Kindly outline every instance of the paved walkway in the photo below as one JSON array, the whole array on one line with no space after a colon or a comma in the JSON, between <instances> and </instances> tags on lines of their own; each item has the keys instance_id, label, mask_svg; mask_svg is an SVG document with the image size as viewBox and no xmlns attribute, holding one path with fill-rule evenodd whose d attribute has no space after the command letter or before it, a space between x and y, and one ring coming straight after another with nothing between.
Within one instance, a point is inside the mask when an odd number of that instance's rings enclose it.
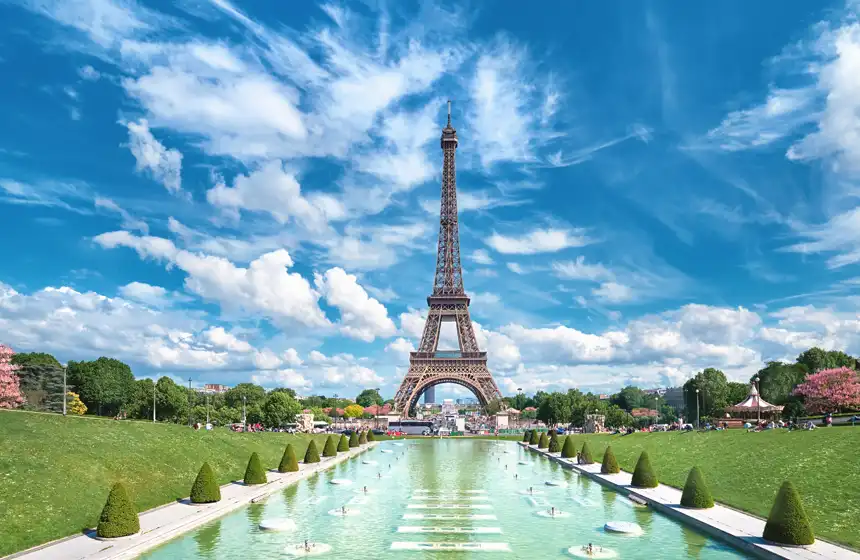
<instances>
[{"instance_id":1,"label":"paved walkway","mask_svg":"<svg viewBox=\"0 0 860 560\"><path fill-rule=\"evenodd\" d=\"M371 442L366 445L337 455L333 458L322 458L321 463L306 465L300 463L300 471L292 473L267 472L268 484L247 486L238 481L221 487L221 501L213 504L199 505L190 504L187 500L166 505L143 512L139 515L141 530L137 535L117 539L101 540L94 537L94 532L65 539L8 557L18 560L128 560L136 558L144 552L203 525L208 522L249 504L260 500L296 482L351 458L375 446L379 442Z\"/></svg>"},{"instance_id":2,"label":"paved walkway","mask_svg":"<svg viewBox=\"0 0 860 560\"><path fill-rule=\"evenodd\" d=\"M682 491L662 484L652 489L630 488L632 474L625 472L607 475L600 474L601 464L576 465L574 460L562 459L559 453L551 454L532 445L528 448L578 472L588 476L624 495L628 495L645 502L654 509L677 519L759 558L799 560L860 560L860 554L839 546L819 540L809 547L787 547L768 543L761 538L765 525L765 520L719 504L712 508L703 510L680 508Z\"/></svg>"}]
</instances>

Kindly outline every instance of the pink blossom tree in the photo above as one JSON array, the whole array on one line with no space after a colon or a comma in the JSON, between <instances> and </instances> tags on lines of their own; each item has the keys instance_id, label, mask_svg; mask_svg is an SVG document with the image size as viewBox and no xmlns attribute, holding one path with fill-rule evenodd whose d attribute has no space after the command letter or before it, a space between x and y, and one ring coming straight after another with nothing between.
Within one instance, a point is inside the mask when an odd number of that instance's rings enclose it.
<instances>
[{"instance_id":1,"label":"pink blossom tree","mask_svg":"<svg viewBox=\"0 0 860 560\"><path fill-rule=\"evenodd\" d=\"M813 413L829 412L844 409L854 409L860 407L860 377L857 372L846 367L827 369L807 375L805 382L797 386L794 391L795 395L803 396L806 409Z\"/></svg>"},{"instance_id":2,"label":"pink blossom tree","mask_svg":"<svg viewBox=\"0 0 860 560\"><path fill-rule=\"evenodd\" d=\"M26 402L21 393L18 375L14 373L19 367L10 362L15 352L9 347L0 343L0 408L15 408Z\"/></svg>"}]
</instances>

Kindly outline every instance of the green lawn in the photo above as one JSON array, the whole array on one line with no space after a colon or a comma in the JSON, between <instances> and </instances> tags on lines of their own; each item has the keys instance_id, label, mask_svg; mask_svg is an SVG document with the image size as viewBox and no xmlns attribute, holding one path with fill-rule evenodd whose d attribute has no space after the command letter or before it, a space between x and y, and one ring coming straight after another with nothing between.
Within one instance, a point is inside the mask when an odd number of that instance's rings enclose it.
<instances>
[{"instance_id":1,"label":"green lawn","mask_svg":"<svg viewBox=\"0 0 860 560\"><path fill-rule=\"evenodd\" d=\"M571 435L579 448L587 440L596 461L601 461L605 447L611 444L621 468L631 472L641 451L647 450L660 482L682 488L692 466L700 466L717 502L766 518L779 487L784 480L792 480L801 495L817 536L860 550L860 531L856 530L860 508L860 464L857 459L860 448L860 428L820 428L813 431L788 432L783 430L751 433L741 430L695 433L637 433L626 436L594 435Z\"/></svg>"},{"instance_id":2,"label":"green lawn","mask_svg":"<svg viewBox=\"0 0 860 560\"><path fill-rule=\"evenodd\" d=\"M223 484L242 477L251 452L258 452L265 468L277 468L286 443L293 443L300 461L304 454L309 437L274 433L234 433L222 428L209 432L193 430L184 426L103 419L10 411L0 412L0 556L27 548L95 526L111 486L116 481L123 481L141 511L187 496L198 470L204 461L208 461ZM326 436L314 436L321 448Z\"/></svg>"}]
</instances>

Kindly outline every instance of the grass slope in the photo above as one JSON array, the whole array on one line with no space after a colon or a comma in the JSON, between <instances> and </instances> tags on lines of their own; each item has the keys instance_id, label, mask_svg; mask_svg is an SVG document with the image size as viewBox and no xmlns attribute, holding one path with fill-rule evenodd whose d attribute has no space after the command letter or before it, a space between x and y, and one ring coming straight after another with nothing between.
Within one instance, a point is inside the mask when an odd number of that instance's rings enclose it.
<instances>
[{"instance_id":1,"label":"grass slope","mask_svg":"<svg viewBox=\"0 0 860 560\"><path fill-rule=\"evenodd\" d=\"M0 441L4 450L0 455L0 557L5 555L96 526L103 506L113 483L122 481L140 512L187 496L203 462L208 462L217 474L220 484L242 479L250 454L257 451L266 470L277 467L287 443L292 443L297 455L303 456L310 436L269 433L233 433L223 429L208 432L192 430L185 426L76 417L3 410L0 414ZM313 436L321 448L326 436Z\"/></svg>"},{"instance_id":2,"label":"grass slope","mask_svg":"<svg viewBox=\"0 0 860 560\"><path fill-rule=\"evenodd\" d=\"M610 444L621 468L631 473L642 450L647 451L660 483L682 488L692 466L699 466L707 481L715 501L766 518L783 481L790 479L800 494L816 535L860 550L860 533L856 528L856 512L860 511L860 472L857 468L856 450L860 448L860 428L829 428L801 432L773 431L749 434L742 430L701 433L637 433L627 436L593 435L572 435L578 448L587 440L596 458L602 456L606 447Z\"/></svg>"}]
</instances>

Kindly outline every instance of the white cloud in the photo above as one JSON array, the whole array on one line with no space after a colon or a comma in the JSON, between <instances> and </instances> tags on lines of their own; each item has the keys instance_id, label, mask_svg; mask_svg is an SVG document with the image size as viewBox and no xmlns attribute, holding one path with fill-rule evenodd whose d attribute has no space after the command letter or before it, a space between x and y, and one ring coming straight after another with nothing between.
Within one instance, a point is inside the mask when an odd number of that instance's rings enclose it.
<instances>
[{"instance_id":1,"label":"white cloud","mask_svg":"<svg viewBox=\"0 0 860 560\"><path fill-rule=\"evenodd\" d=\"M516 254L525 255L559 251L573 247L581 247L593 242L583 234L586 232L582 229L569 229L549 228L547 229L536 229L524 235L518 236L507 236L494 233L484 240L486 244L496 251L503 254Z\"/></svg>"},{"instance_id":2,"label":"white cloud","mask_svg":"<svg viewBox=\"0 0 860 560\"><path fill-rule=\"evenodd\" d=\"M610 281L602 283L600 286L592 290L592 294L598 297L600 300L611 303L620 303L632 300L634 297L634 292L630 287L619 283Z\"/></svg>"},{"instance_id":3,"label":"white cloud","mask_svg":"<svg viewBox=\"0 0 860 560\"><path fill-rule=\"evenodd\" d=\"M171 194L179 194L181 190L181 175L182 155L177 149L168 149L155 138L150 130L146 119L140 119L137 123L131 122L126 124L129 134L129 147L136 160L136 169L140 172L148 172L153 179L161 183Z\"/></svg>"},{"instance_id":4,"label":"white cloud","mask_svg":"<svg viewBox=\"0 0 860 560\"><path fill-rule=\"evenodd\" d=\"M135 230L145 234L149 233L149 228L146 222L133 217L124 209L117 204L113 200L101 197L97 197L94 201L95 208L102 208L119 214L122 220L121 225L124 229Z\"/></svg>"},{"instance_id":5,"label":"white cloud","mask_svg":"<svg viewBox=\"0 0 860 560\"><path fill-rule=\"evenodd\" d=\"M586 264L584 256L580 256L574 261L553 262L551 266L556 275L561 278L573 280L580 280L599 281L605 279L610 279L614 277L613 273L600 263L592 264Z\"/></svg>"},{"instance_id":6,"label":"white cloud","mask_svg":"<svg viewBox=\"0 0 860 560\"><path fill-rule=\"evenodd\" d=\"M264 387L269 388L285 387L293 389L300 393L308 391L313 388L313 383L298 372L293 369L289 368L279 370L258 372L251 377L251 381Z\"/></svg>"},{"instance_id":7,"label":"white cloud","mask_svg":"<svg viewBox=\"0 0 860 560\"><path fill-rule=\"evenodd\" d=\"M487 251L483 249L478 249L471 254L469 258L474 262L480 265L490 265L494 263L493 259L491 257Z\"/></svg>"},{"instance_id":8,"label":"white cloud","mask_svg":"<svg viewBox=\"0 0 860 560\"><path fill-rule=\"evenodd\" d=\"M253 346L247 342L238 338L231 333L229 333L222 327L211 327L203 333L204 339L209 343L218 348L233 352L247 353L254 350Z\"/></svg>"},{"instance_id":9,"label":"white cloud","mask_svg":"<svg viewBox=\"0 0 860 560\"><path fill-rule=\"evenodd\" d=\"M143 303L153 307L163 307L169 305L169 301L167 297L167 290L162 287L139 282L133 282L119 288L119 292L123 297Z\"/></svg>"},{"instance_id":10,"label":"white cloud","mask_svg":"<svg viewBox=\"0 0 860 560\"><path fill-rule=\"evenodd\" d=\"M83 80L90 81L98 81L101 75L96 69L89 65L86 65L78 69L78 74Z\"/></svg>"},{"instance_id":11,"label":"white cloud","mask_svg":"<svg viewBox=\"0 0 860 560\"><path fill-rule=\"evenodd\" d=\"M355 276L346 273L343 269L337 267L328 270L323 274L315 274L315 284L317 288L324 296L329 304L337 308L340 313L340 330L347 336L368 342L372 342L377 337L387 338L394 335L396 331L394 323L389 317L385 306L376 300L368 296L367 292L359 285Z\"/></svg>"},{"instance_id":12,"label":"white cloud","mask_svg":"<svg viewBox=\"0 0 860 560\"><path fill-rule=\"evenodd\" d=\"M387 345L385 348L385 352L391 352L397 355L400 360L408 358L410 352L415 352L415 347L412 342L402 337L398 337Z\"/></svg>"},{"instance_id":13,"label":"white cloud","mask_svg":"<svg viewBox=\"0 0 860 560\"><path fill-rule=\"evenodd\" d=\"M509 262L505 265L510 271L520 275L526 274L526 270L519 264L514 262Z\"/></svg>"}]
</instances>

